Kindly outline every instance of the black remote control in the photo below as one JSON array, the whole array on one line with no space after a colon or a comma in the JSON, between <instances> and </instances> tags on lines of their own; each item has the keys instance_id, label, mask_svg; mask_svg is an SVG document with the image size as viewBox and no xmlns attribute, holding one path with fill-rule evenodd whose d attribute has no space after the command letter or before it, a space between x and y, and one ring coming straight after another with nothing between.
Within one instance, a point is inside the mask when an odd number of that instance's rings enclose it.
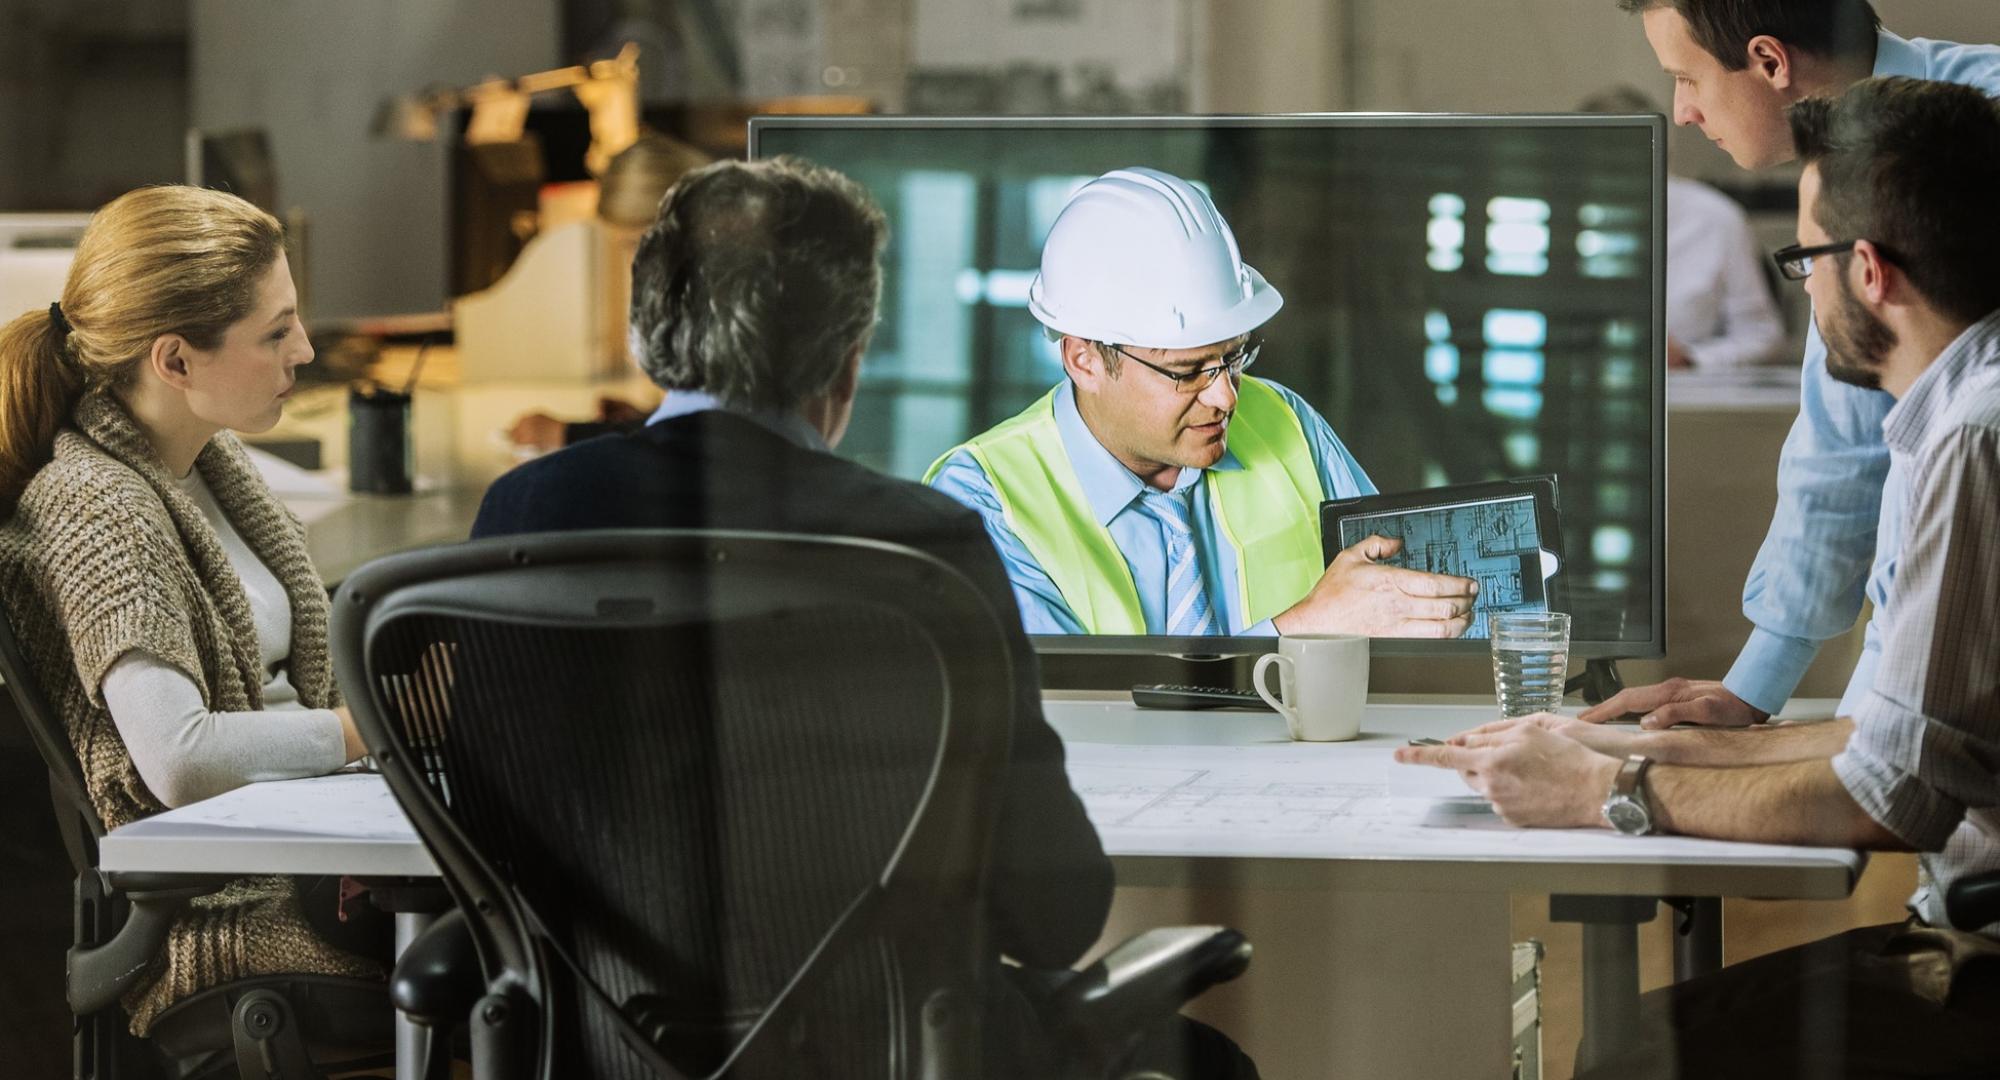
<instances>
[{"instance_id":1,"label":"black remote control","mask_svg":"<svg viewBox=\"0 0 2000 1080\"><path fill-rule=\"evenodd\" d=\"M1158 684L1154 685L1135 685L1131 692L1133 703L1141 708L1184 710L1201 710L1225 708L1244 708L1271 711L1271 706L1254 691L1212 687Z\"/></svg>"}]
</instances>

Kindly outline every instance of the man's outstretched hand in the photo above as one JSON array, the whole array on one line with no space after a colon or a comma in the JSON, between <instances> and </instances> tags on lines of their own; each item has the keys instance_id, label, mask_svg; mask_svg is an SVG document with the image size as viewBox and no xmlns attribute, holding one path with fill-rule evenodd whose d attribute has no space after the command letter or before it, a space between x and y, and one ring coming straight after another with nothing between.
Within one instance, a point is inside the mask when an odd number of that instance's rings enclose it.
<instances>
[{"instance_id":1,"label":"man's outstretched hand","mask_svg":"<svg viewBox=\"0 0 2000 1080\"><path fill-rule=\"evenodd\" d=\"M1592 723L1601 723L1628 713L1642 713L1641 726L1648 729L1663 729L1682 723L1712 727L1746 727L1769 720L1769 714L1749 704L1729 690L1720 681L1692 680L1677 677L1653 685L1627 688L1604 702L1581 713L1579 719Z\"/></svg>"}]
</instances>

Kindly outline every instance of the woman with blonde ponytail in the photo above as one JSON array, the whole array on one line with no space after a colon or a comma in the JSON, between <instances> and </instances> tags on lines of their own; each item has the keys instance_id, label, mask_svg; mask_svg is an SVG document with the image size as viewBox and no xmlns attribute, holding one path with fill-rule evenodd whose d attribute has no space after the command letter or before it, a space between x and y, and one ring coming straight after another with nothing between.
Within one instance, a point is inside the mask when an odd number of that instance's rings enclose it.
<instances>
[{"instance_id":1,"label":"woman with blonde ponytail","mask_svg":"<svg viewBox=\"0 0 2000 1080\"><path fill-rule=\"evenodd\" d=\"M270 493L232 431L261 432L276 424L299 368L314 356L299 320L279 222L245 201L220 192L168 185L134 191L98 210L81 241L59 303L17 316L0 331L0 593L42 688L65 722L101 821L110 828L253 781L328 773L362 755L363 749L331 678L325 589L309 561L300 524ZM193 901L146 980L125 1001L135 1033L144 1034L179 1000L226 980L285 972L375 977L387 942L340 932L332 889L284 878L255 878Z\"/></svg>"}]
</instances>

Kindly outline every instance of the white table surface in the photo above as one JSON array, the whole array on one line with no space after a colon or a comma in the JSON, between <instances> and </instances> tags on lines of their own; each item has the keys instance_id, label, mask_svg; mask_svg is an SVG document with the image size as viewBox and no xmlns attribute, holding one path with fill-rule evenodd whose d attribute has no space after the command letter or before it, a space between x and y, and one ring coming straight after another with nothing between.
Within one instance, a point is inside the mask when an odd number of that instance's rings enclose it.
<instances>
[{"instance_id":1,"label":"white table surface","mask_svg":"<svg viewBox=\"0 0 2000 1080\"><path fill-rule=\"evenodd\" d=\"M1371 702L1359 740L1329 745L1292 744L1275 715L1243 711L1192 713L1136 710L1122 693L1051 695L1047 714L1069 748L1073 773L1116 868L1122 898L1197 893L1300 897L1282 906L1302 920L1259 965L1264 996L1233 1026L1279 1075L1504 1076L1506 1071L1508 987L1503 947L1508 893L1836 898L1849 894L1865 863L1855 852L1563 831L1512 830L1460 797L1440 824L1426 822L1452 774L1389 763L1386 755L1411 736L1445 736L1488 719L1490 701L1385 696ZM435 877L436 867L377 775L345 774L255 785L120 827L99 842L103 870ZM1622 947L1592 964L1627 1012L1638 990L1635 948ZM414 1075L416 1035L403 1023L410 1049L399 1053L399 1075ZM1791 714L1830 713L1831 702L1798 702ZM399 942L421 930L419 922L399 915ZM1454 1041L1423 1038L1438 1023L1458 1032ZM1371 971L1368 979L1327 979L1328 970ZM1329 776L1343 776L1343 791L1322 791ZM1627 925L1615 937L1628 947L1636 931ZM1164 921L1139 909L1141 926Z\"/></svg>"},{"instance_id":2,"label":"white table surface","mask_svg":"<svg viewBox=\"0 0 2000 1080\"><path fill-rule=\"evenodd\" d=\"M251 784L216 797L127 824L106 834L98 843L101 870L257 874L436 877L438 869L378 774L344 773L325 777Z\"/></svg>"},{"instance_id":3,"label":"white table surface","mask_svg":"<svg viewBox=\"0 0 2000 1080\"><path fill-rule=\"evenodd\" d=\"M1046 713L1069 747L1072 776L1125 884L1199 884L1225 860L1231 880L1241 881L1247 869L1261 885L1338 886L1351 890L1541 892L1586 895L1673 895L1827 899L1847 896L1865 865L1865 856L1850 850L1737 843L1676 837L1625 837L1606 830L1523 830L1507 827L1474 799L1439 805L1425 794L1468 794L1450 772L1395 764L1388 755L1413 736L1445 737L1493 718L1491 702L1444 696L1384 695L1371 700L1360 739L1343 743L1293 743L1275 714L1247 711L1178 712L1134 709L1124 694L1066 694L1050 698ZM1783 716L1831 715L1834 702L1798 701ZM1259 784L1285 791L1283 800L1258 793ZM1333 788L1311 789L1315 777L1338 781Z\"/></svg>"},{"instance_id":4,"label":"white table surface","mask_svg":"<svg viewBox=\"0 0 2000 1080\"><path fill-rule=\"evenodd\" d=\"M1601 830L1557 831L1515 830L1459 802L1448 814L1409 809L1437 805L1425 798L1399 795L1405 783L1434 786L1446 773L1409 782L1397 777L1418 767L1389 764L1387 754L1411 736L1444 736L1485 720L1489 705L1458 699L1384 698L1371 702L1360 740L1335 744L1293 744L1273 714L1243 711L1193 713L1134 709L1121 694L1052 695L1047 715L1071 749L1072 769L1107 849L1119 862L1120 882L1155 884L1197 881L1205 863L1224 861L1256 867L1264 883L1321 887L1328 864L1339 864L1343 887L1368 889L1833 898L1847 895L1866 862L1853 851L1658 837L1629 838ZM434 876L436 867L377 775L342 774L329 777L258 784L122 826L99 843L103 870ZM1181 778L1183 803L1233 796L1188 775L1189 747L1213 747L1211 774L1225 784L1264 769L1303 777L1322 773L1353 781L1379 771L1384 790L1299 795L1295 819L1324 818L1311 828L1275 827L1268 816L1138 813L1128 794L1105 787L1108 780ZM1801 701L1794 709L1809 712L1827 704Z\"/></svg>"}]
</instances>

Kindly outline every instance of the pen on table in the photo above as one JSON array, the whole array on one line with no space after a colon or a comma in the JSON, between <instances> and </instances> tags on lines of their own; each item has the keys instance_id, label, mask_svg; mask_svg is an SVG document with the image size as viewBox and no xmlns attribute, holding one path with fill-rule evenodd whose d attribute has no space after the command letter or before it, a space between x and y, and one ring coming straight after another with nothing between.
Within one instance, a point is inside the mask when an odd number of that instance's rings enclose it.
<instances>
[{"instance_id":1,"label":"pen on table","mask_svg":"<svg viewBox=\"0 0 2000 1080\"><path fill-rule=\"evenodd\" d=\"M1413 746L1442 746L1446 744L1443 741L1435 738L1421 737L1423 738L1412 738L1408 740L1408 745Z\"/></svg>"}]
</instances>

